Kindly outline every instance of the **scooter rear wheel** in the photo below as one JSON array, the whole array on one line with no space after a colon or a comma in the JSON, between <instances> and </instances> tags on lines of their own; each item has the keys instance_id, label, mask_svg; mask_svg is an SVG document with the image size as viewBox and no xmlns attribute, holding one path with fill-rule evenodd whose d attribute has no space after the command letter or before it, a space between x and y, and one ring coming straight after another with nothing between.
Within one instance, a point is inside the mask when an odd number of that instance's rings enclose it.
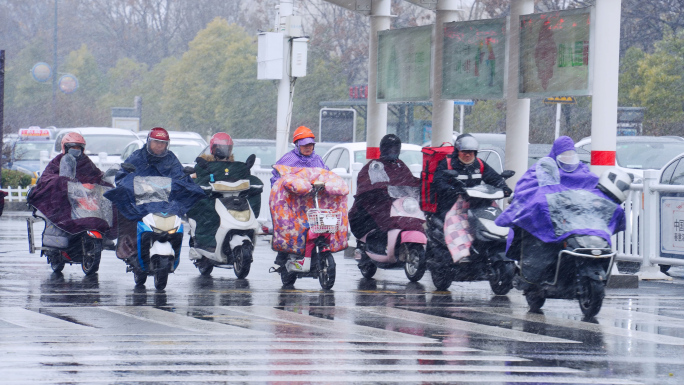
<instances>
[{"instance_id":1,"label":"scooter rear wheel","mask_svg":"<svg viewBox=\"0 0 684 385\"><path fill-rule=\"evenodd\" d=\"M334 286L336 275L336 265L333 257L330 252L325 252L320 254L319 269L319 282L321 286L324 290L329 290Z\"/></svg>"},{"instance_id":2,"label":"scooter rear wheel","mask_svg":"<svg viewBox=\"0 0 684 385\"><path fill-rule=\"evenodd\" d=\"M601 308L603 299L605 295L605 288L603 283L585 277L580 281L579 293L578 297L580 308L586 318L590 318L596 316L599 312Z\"/></svg>"},{"instance_id":3,"label":"scooter rear wheel","mask_svg":"<svg viewBox=\"0 0 684 385\"><path fill-rule=\"evenodd\" d=\"M493 292L497 295L506 295L513 287L513 280L515 272L515 267L513 262L503 262L499 261L491 266L491 274L489 278L490 286Z\"/></svg>"},{"instance_id":4,"label":"scooter rear wheel","mask_svg":"<svg viewBox=\"0 0 684 385\"><path fill-rule=\"evenodd\" d=\"M410 244L402 244L400 247L400 254L399 259L405 261L404 268L407 278L412 282L417 282L422 278L426 270L425 254L424 245L412 243Z\"/></svg>"}]
</instances>

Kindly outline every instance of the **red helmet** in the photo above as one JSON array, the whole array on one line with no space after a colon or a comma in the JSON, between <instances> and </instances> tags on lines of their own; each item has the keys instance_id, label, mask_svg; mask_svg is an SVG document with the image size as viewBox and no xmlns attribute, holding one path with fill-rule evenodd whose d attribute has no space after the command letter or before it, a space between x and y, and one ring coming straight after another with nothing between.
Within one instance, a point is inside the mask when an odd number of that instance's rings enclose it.
<instances>
[{"instance_id":1,"label":"red helmet","mask_svg":"<svg viewBox=\"0 0 684 385\"><path fill-rule=\"evenodd\" d=\"M80 134L76 132L69 132L63 137L61 141L61 145L62 153L67 153L67 147L71 147L76 145L80 145L84 151L85 150L86 142L84 138Z\"/></svg>"},{"instance_id":2,"label":"red helmet","mask_svg":"<svg viewBox=\"0 0 684 385\"><path fill-rule=\"evenodd\" d=\"M160 127L154 127L149 133L148 135L146 147L149 154L153 156L160 157L165 156L168 152L168 150L170 139L168 132L164 128ZM162 148L161 146L155 145L154 149L150 147L154 143L163 145L163 150L158 150L158 148Z\"/></svg>"},{"instance_id":3,"label":"red helmet","mask_svg":"<svg viewBox=\"0 0 684 385\"><path fill-rule=\"evenodd\" d=\"M230 157L232 151L233 143L231 136L226 133L220 132L213 135L209 142L210 150L211 154L217 158L224 159Z\"/></svg>"},{"instance_id":4,"label":"red helmet","mask_svg":"<svg viewBox=\"0 0 684 385\"><path fill-rule=\"evenodd\" d=\"M148 137L148 141L151 137L153 139L165 141L170 141L170 138L168 132L164 128L160 127L155 127L149 132Z\"/></svg>"}]
</instances>

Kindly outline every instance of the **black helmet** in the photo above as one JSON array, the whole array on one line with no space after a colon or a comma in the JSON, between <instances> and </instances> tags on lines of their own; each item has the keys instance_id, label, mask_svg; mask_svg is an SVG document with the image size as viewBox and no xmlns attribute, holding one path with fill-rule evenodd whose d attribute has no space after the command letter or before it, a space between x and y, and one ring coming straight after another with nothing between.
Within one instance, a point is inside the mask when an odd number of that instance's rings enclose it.
<instances>
[{"instance_id":1,"label":"black helmet","mask_svg":"<svg viewBox=\"0 0 684 385\"><path fill-rule=\"evenodd\" d=\"M380 159L393 160L397 160L401 149L401 141L399 137L393 134L386 134L382 139L380 143Z\"/></svg>"}]
</instances>

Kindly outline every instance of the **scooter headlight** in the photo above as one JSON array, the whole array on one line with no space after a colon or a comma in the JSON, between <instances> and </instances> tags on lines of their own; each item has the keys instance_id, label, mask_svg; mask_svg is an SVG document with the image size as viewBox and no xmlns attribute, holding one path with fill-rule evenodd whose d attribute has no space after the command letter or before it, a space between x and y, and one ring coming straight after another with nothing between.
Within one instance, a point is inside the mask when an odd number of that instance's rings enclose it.
<instances>
[{"instance_id":1,"label":"scooter headlight","mask_svg":"<svg viewBox=\"0 0 684 385\"><path fill-rule=\"evenodd\" d=\"M249 210L240 211L234 210L228 210L229 213L237 220L242 222L246 222L250 220L251 215Z\"/></svg>"},{"instance_id":2,"label":"scooter headlight","mask_svg":"<svg viewBox=\"0 0 684 385\"><path fill-rule=\"evenodd\" d=\"M418 201L414 198L404 198L402 205L403 208L407 213L412 214L418 211L419 209L419 205Z\"/></svg>"}]
</instances>

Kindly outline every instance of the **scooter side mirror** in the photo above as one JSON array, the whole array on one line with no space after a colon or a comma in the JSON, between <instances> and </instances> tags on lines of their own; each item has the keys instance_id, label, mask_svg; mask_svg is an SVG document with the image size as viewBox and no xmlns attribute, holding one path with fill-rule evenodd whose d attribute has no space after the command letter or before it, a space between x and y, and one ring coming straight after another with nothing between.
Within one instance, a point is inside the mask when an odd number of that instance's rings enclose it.
<instances>
[{"instance_id":1,"label":"scooter side mirror","mask_svg":"<svg viewBox=\"0 0 684 385\"><path fill-rule=\"evenodd\" d=\"M187 166L183 168L183 172L187 175L191 175L191 174L195 173L195 168L190 166Z\"/></svg>"},{"instance_id":2,"label":"scooter side mirror","mask_svg":"<svg viewBox=\"0 0 684 385\"><path fill-rule=\"evenodd\" d=\"M253 166L256 160L256 155L254 154L252 154L248 156L245 162L245 163L250 170Z\"/></svg>"},{"instance_id":3,"label":"scooter side mirror","mask_svg":"<svg viewBox=\"0 0 684 385\"><path fill-rule=\"evenodd\" d=\"M515 175L515 171L511 170L504 170L501 174L501 175L504 179L508 179Z\"/></svg>"}]
</instances>

